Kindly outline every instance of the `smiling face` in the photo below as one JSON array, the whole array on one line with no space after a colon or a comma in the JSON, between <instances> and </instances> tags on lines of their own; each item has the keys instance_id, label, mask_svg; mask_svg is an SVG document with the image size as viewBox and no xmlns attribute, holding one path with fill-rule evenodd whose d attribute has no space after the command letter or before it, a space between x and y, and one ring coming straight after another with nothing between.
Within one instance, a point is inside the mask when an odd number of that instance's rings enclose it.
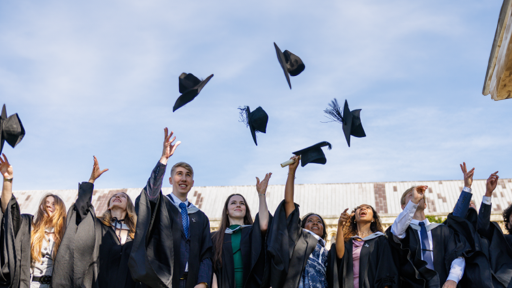
<instances>
[{"instance_id":1,"label":"smiling face","mask_svg":"<svg viewBox=\"0 0 512 288\"><path fill-rule=\"evenodd\" d=\"M183 167L176 167L174 171L174 173L169 179L170 184L173 185L173 193L176 195L186 195L190 191L193 186L194 183L193 176L192 172Z\"/></svg>"},{"instance_id":2,"label":"smiling face","mask_svg":"<svg viewBox=\"0 0 512 288\"><path fill-rule=\"evenodd\" d=\"M363 204L356 208L355 213L355 220L357 223L364 222L372 222L373 220L374 215L372 207L369 205Z\"/></svg>"},{"instance_id":3,"label":"smiling face","mask_svg":"<svg viewBox=\"0 0 512 288\"><path fill-rule=\"evenodd\" d=\"M238 195L235 195L229 198L227 209L228 211L227 213L230 219L242 219L245 217L246 213L246 205L245 201L242 196Z\"/></svg>"},{"instance_id":4,"label":"smiling face","mask_svg":"<svg viewBox=\"0 0 512 288\"><path fill-rule=\"evenodd\" d=\"M310 215L305 221L305 223L304 228L312 232L321 237L323 237L324 230L324 226L322 221L320 217L316 215Z\"/></svg>"},{"instance_id":5,"label":"smiling face","mask_svg":"<svg viewBox=\"0 0 512 288\"><path fill-rule=\"evenodd\" d=\"M48 216L52 216L55 212L56 208L55 207L55 198L52 196L48 196L47 198L46 196L45 204L44 204L46 209L46 213L48 213Z\"/></svg>"},{"instance_id":6,"label":"smiling face","mask_svg":"<svg viewBox=\"0 0 512 288\"><path fill-rule=\"evenodd\" d=\"M123 210L126 211L127 207L128 196L124 193L122 192L120 192L115 194L110 198L109 203L109 210L115 207Z\"/></svg>"}]
</instances>

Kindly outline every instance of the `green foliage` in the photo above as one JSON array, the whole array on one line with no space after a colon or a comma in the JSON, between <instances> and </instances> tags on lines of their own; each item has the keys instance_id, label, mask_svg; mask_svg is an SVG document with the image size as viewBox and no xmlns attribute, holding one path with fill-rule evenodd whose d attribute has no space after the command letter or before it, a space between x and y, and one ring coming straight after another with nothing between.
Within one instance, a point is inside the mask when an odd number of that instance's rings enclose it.
<instances>
[{"instance_id":1,"label":"green foliage","mask_svg":"<svg viewBox=\"0 0 512 288\"><path fill-rule=\"evenodd\" d=\"M445 220L441 217L437 216L426 215L425 217L429 220L430 223L443 223L444 221Z\"/></svg>"}]
</instances>

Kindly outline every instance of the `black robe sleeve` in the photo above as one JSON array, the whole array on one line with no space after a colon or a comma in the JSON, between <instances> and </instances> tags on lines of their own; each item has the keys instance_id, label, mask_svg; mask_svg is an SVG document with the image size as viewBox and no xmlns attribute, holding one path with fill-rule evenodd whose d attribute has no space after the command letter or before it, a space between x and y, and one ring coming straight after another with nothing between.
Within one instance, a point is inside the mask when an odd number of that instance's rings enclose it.
<instances>
[{"instance_id":1,"label":"black robe sleeve","mask_svg":"<svg viewBox=\"0 0 512 288\"><path fill-rule=\"evenodd\" d=\"M150 287L158 288L161 287L172 287L173 274L174 270L174 248L173 233L171 227L171 219L161 193L156 197L153 205L144 189L136 201L137 223L135 237L133 241L133 245L129 259L129 268L134 280L141 282Z\"/></svg>"},{"instance_id":2,"label":"black robe sleeve","mask_svg":"<svg viewBox=\"0 0 512 288\"><path fill-rule=\"evenodd\" d=\"M101 241L101 227L98 223L91 202L94 185L88 182L83 182L79 186L78 198L74 205L68 210L66 231L60 245L55 261L52 279L52 287L57 288L82 287L97 287L97 277L99 270L98 260L99 254L99 248Z\"/></svg>"},{"instance_id":3,"label":"black robe sleeve","mask_svg":"<svg viewBox=\"0 0 512 288\"><path fill-rule=\"evenodd\" d=\"M0 212L1 221L0 238L0 243L2 251L0 251L0 287L26 288L30 287L30 247L31 225L34 216L20 213L20 208L14 196L13 195L7 206L5 213Z\"/></svg>"},{"instance_id":4,"label":"black robe sleeve","mask_svg":"<svg viewBox=\"0 0 512 288\"><path fill-rule=\"evenodd\" d=\"M315 248L318 241L315 237L302 229L300 225L301 221L299 217L299 205L295 204L295 209L287 218L283 200L277 208L272 223L268 237L268 255L270 259L270 286L274 288L295 288L298 286L300 277L307 260Z\"/></svg>"}]
</instances>

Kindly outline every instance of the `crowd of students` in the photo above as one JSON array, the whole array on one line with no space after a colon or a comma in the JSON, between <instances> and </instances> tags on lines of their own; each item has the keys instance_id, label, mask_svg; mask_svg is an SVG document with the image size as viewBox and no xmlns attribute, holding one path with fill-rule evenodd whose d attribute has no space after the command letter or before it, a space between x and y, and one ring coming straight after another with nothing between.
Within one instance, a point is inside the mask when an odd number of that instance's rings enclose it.
<instances>
[{"instance_id":1,"label":"crowd of students","mask_svg":"<svg viewBox=\"0 0 512 288\"><path fill-rule=\"evenodd\" d=\"M292 156L283 199L273 215L268 211L265 194L272 173L267 173L262 180L257 178L256 188L259 198L259 208L254 220L244 197L239 194L230 195L225 201L219 230L211 234L208 216L186 199L194 183L194 170L189 164L182 162L172 165L169 180L174 192L163 196L161 189L168 161L180 144L166 128L162 156L154 168L144 189L134 203L126 193L116 193L108 201L108 210L98 217L91 202L95 181L109 169L101 170L96 157L89 181L80 184L77 200L67 212L63 200L53 193L42 198L36 216L22 214L12 191L13 169L6 156L0 157L0 170L4 179L1 197L0 266L0 287L46 288L93 287L106 288L131 287L228 288L263 288L416 287L512 287L512 235L505 235L497 224L490 221L492 195L499 178L496 171L489 177L479 213L471 205L471 188L474 169L468 171L465 164L461 165L465 186L455 207L444 223L430 223L425 216L427 186L415 186L406 190L401 197L402 211L390 228L384 231L378 213L371 205L362 204L350 211L346 207L339 217L336 240L329 249L326 245L326 225L320 211L300 217L299 206L294 200L294 183L299 161L298 156ZM512 231L511 206L503 212L507 230Z\"/></svg>"}]
</instances>

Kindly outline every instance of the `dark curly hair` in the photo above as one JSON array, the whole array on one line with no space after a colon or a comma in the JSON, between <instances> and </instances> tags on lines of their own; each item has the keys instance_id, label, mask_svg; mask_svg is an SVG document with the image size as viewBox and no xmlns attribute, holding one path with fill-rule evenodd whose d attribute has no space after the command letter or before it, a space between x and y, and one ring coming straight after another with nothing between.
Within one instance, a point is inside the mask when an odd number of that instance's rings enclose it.
<instances>
[{"instance_id":1,"label":"dark curly hair","mask_svg":"<svg viewBox=\"0 0 512 288\"><path fill-rule=\"evenodd\" d=\"M510 219L512 212L512 205L511 205L503 211L503 216L504 222L506 229L510 235L511 233L512 235L512 227L510 227Z\"/></svg>"},{"instance_id":2,"label":"dark curly hair","mask_svg":"<svg viewBox=\"0 0 512 288\"><path fill-rule=\"evenodd\" d=\"M322 223L323 227L323 233L321 237L324 241L325 240L327 235L326 230L326 226L324 220L320 215L313 213L308 213L302 218L301 225L302 228L305 228L305 223L306 225L307 219L311 216L315 216L319 217Z\"/></svg>"},{"instance_id":3,"label":"dark curly hair","mask_svg":"<svg viewBox=\"0 0 512 288\"><path fill-rule=\"evenodd\" d=\"M354 214L346 224L346 225L343 230L344 236L344 242L348 241L352 237L356 235L357 235L357 223L355 223L355 216L356 210L362 206L363 205L361 205L357 207L350 213ZM378 232L383 232L383 229L380 218L376 210L370 205L365 205L368 206L372 209L373 215L373 221L370 226L370 229L373 233Z\"/></svg>"}]
</instances>

